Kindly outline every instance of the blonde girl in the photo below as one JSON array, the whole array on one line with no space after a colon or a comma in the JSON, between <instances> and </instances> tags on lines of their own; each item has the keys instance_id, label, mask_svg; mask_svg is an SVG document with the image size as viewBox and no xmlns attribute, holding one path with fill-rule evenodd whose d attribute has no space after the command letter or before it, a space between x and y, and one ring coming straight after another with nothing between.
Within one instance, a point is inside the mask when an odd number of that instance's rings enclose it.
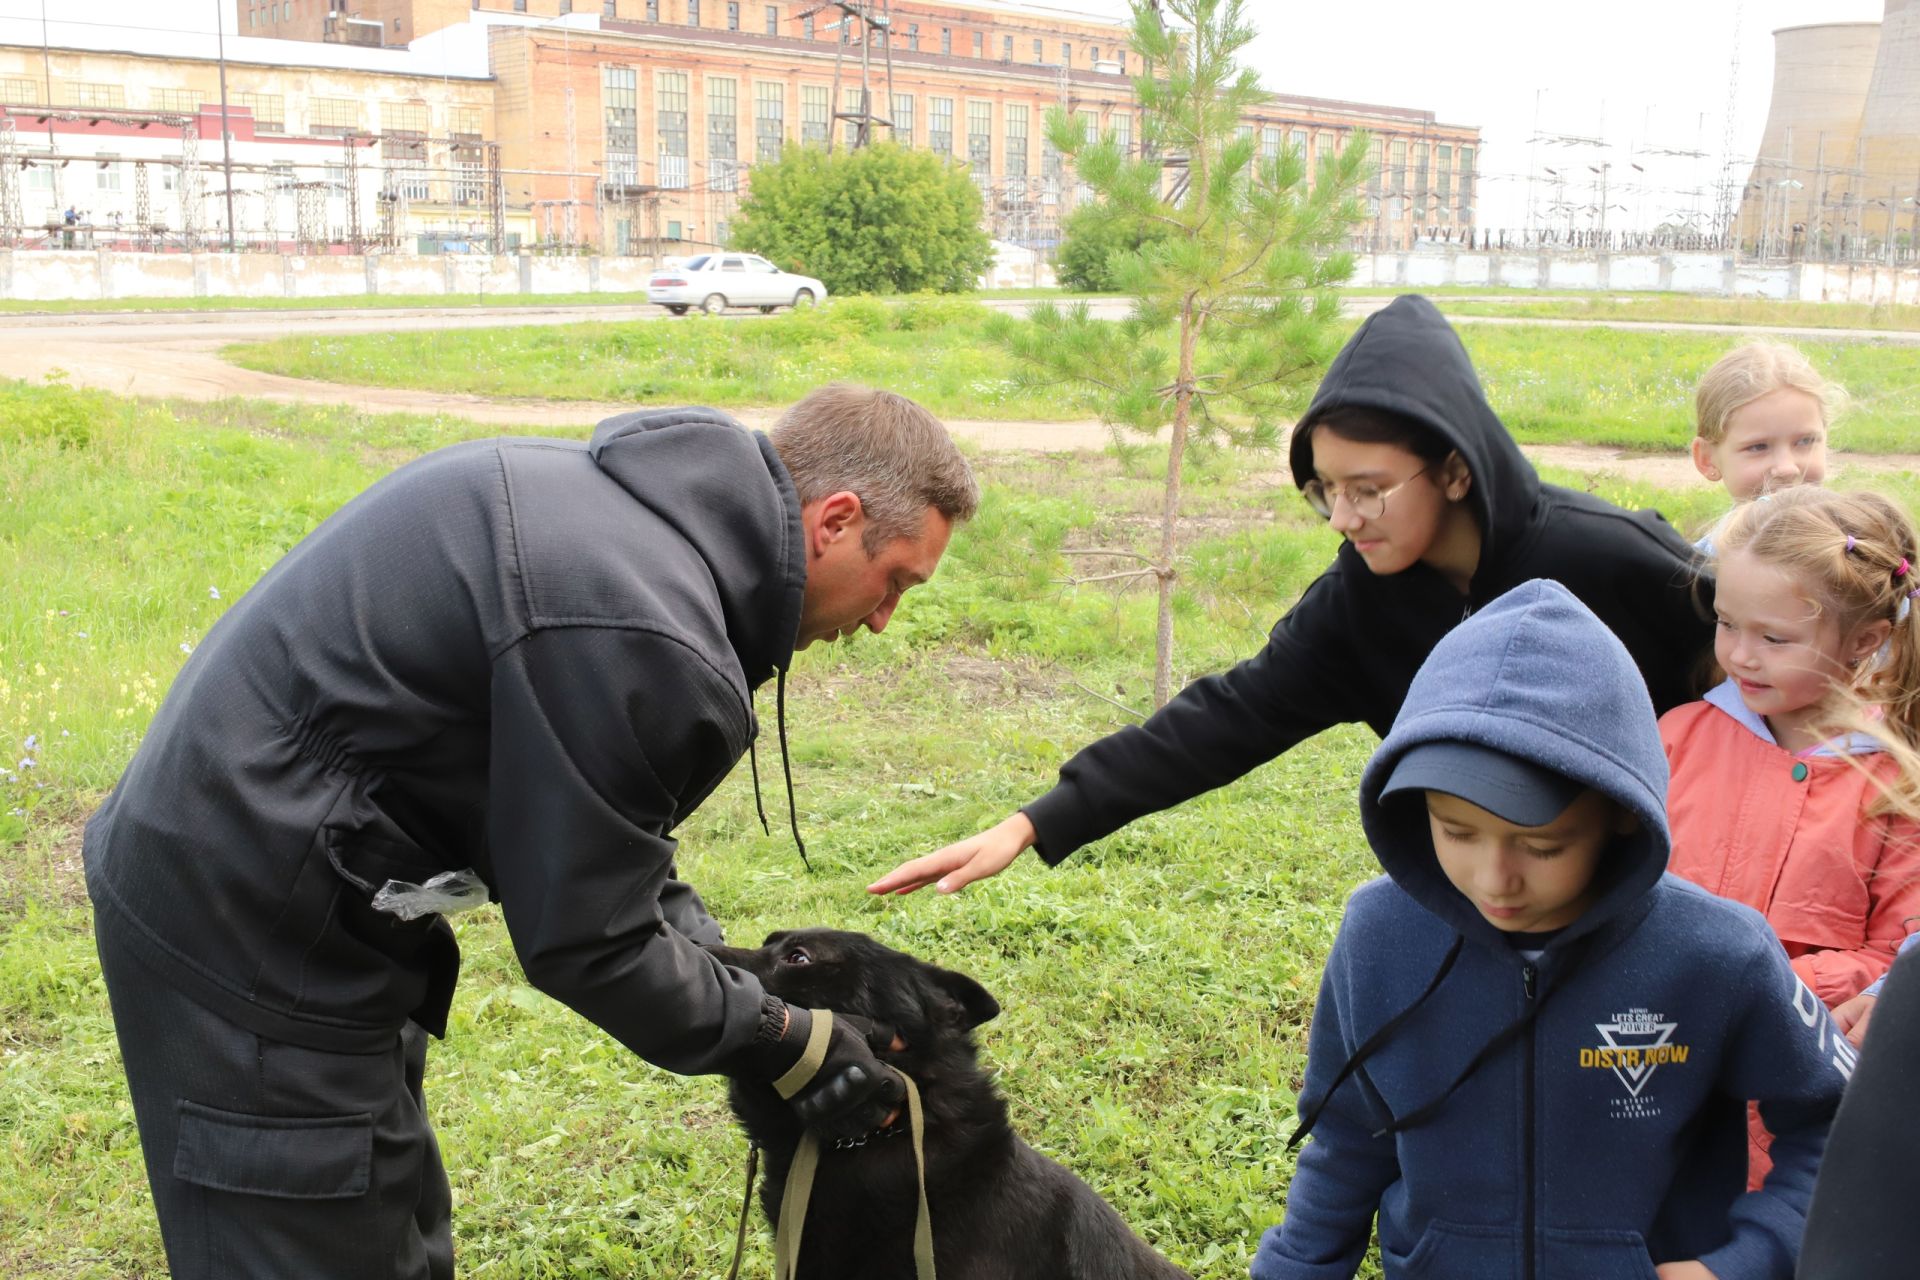
<instances>
[{"instance_id":1,"label":"blonde girl","mask_svg":"<svg viewBox=\"0 0 1920 1280\"><path fill-rule=\"evenodd\" d=\"M1695 466L1706 479L1723 484L1736 501L1743 502L1796 484L1820 485L1825 475L1828 431L1846 401L1844 390L1823 378L1796 348L1775 341L1744 344L1719 360L1703 377L1696 391L1696 434L1691 451Z\"/></svg>"},{"instance_id":2,"label":"blonde girl","mask_svg":"<svg viewBox=\"0 0 1920 1280\"><path fill-rule=\"evenodd\" d=\"M1835 493L1802 485L1737 509L1717 538L1715 656L1728 678L1704 699L1672 710L1660 723L1672 773L1669 804L1675 846L1669 870L1719 895L1745 902L1766 915L1806 985L1830 1007L1849 1001L1886 971L1920 908L1920 625L1912 608L1920 587L1920 546L1912 520L1895 502L1874 493Z\"/></svg>"}]
</instances>

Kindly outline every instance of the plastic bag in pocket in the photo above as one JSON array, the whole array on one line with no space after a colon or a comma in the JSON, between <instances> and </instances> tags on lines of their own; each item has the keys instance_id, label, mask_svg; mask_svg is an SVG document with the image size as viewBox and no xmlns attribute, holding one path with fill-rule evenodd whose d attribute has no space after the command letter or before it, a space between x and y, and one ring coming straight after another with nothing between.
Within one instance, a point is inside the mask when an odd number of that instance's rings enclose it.
<instances>
[{"instance_id":1,"label":"plastic bag in pocket","mask_svg":"<svg viewBox=\"0 0 1920 1280\"><path fill-rule=\"evenodd\" d=\"M467 868L436 874L420 885L398 880L387 880L374 894L371 904L375 910L393 915L406 922L434 914L449 914L478 907L490 901L489 890L474 870Z\"/></svg>"}]
</instances>

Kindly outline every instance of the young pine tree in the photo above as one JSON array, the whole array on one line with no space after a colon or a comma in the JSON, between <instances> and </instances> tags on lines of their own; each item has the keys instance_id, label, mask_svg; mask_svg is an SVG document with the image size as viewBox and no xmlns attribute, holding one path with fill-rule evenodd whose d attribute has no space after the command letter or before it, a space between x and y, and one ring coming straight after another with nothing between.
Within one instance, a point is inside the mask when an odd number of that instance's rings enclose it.
<instances>
[{"instance_id":1,"label":"young pine tree","mask_svg":"<svg viewBox=\"0 0 1920 1280\"><path fill-rule=\"evenodd\" d=\"M1324 366L1338 346L1339 301L1333 288L1351 275L1352 258L1340 249L1363 213L1354 193L1365 174L1366 136L1357 133L1337 155L1324 156L1310 178L1303 156L1290 148L1267 158L1241 122L1266 95L1236 57L1254 35L1243 0L1133 0L1133 48L1146 59L1146 72L1133 81L1143 127L1139 154L1128 154L1110 134L1089 139L1081 123L1060 109L1050 113L1048 135L1096 199L1166 233L1112 259L1115 284L1133 299L1130 314L1120 322L1093 320L1085 303L1065 308L1041 304L1024 320L997 323L996 336L1021 360L1024 378L1034 383L1079 382L1116 436L1169 437L1157 556L1137 574L1159 579L1154 704L1163 705L1172 694L1172 630L1182 463L1196 435L1267 449L1277 445L1291 388Z\"/></svg>"}]
</instances>

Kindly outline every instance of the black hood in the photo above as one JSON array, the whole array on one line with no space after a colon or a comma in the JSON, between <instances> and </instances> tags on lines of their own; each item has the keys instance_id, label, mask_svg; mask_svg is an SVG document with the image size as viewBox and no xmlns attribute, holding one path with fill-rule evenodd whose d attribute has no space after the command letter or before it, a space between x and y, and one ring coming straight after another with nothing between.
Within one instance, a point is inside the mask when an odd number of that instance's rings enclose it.
<instances>
[{"instance_id":1,"label":"black hood","mask_svg":"<svg viewBox=\"0 0 1920 1280\"><path fill-rule=\"evenodd\" d=\"M1542 486L1535 471L1490 406L1470 360L1452 327L1427 298L1406 294L1366 319L1339 353L1291 435L1290 465L1297 488L1313 478L1310 428L1335 409L1360 408L1392 412L1417 421L1448 442L1465 460L1473 482L1469 493L1484 535L1483 563L1510 545L1528 526Z\"/></svg>"},{"instance_id":2,"label":"black hood","mask_svg":"<svg viewBox=\"0 0 1920 1280\"><path fill-rule=\"evenodd\" d=\"M789 474L767 437L712 409L689 407L630 412L602 421L594 432L589 452L600 469L668 523L695 548L713 573L729 639L751 688L790 665L800 622L806 570L799 501Z\"/></svg>"}]
</instances>

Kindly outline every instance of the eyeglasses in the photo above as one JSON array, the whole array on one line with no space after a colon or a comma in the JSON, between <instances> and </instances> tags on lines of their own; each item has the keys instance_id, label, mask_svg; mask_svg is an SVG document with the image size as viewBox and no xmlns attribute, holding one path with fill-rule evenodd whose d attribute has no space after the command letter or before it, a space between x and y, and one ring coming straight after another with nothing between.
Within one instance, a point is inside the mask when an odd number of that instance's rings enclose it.
<instances>
[{"instance_id":1,"label":"eyeglasses","mask_svg":"<svg viewBox=\"0 0 1920 1280\"><path fill-rule=\"evenodd\" d=\"M1335 502L1344 496L1351 510L1364 521L1377 519L1384 515L1387 499L1431 469L1433 464L1429 463L1411 476L1385 489L1364 481L1351 482L1345 485L1329 485L1317 478L1307 481L1300 490L1311 508L1324 519L1332 519Z\"/></svg>"}]
</instances>

